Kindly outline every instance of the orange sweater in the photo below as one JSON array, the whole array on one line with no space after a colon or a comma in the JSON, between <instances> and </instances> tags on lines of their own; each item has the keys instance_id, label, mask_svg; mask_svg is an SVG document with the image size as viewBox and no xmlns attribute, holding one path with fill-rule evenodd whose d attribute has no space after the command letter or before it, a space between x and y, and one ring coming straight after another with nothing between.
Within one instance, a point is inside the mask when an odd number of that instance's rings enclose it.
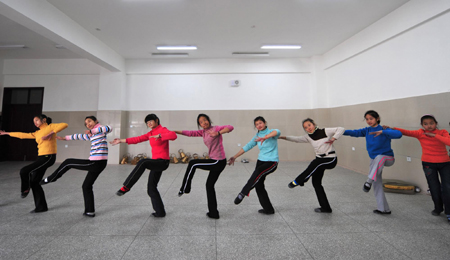
<instances>
[{"instance_id":1,"label":"orange sweater","mask_svg":"<svg viewBox=\"0 0 450 260\"><path fill-rule=\"evenodd\" d=\"M450 145L450 138L449 133L445 130L436 129L436 130L430 132L436 134L436 136L432 137L425 135L425 132L428 132L423 129L415 130L407 130L399 128L392 128L398 130L403 134L403 135L413 137L418 139L422 147L422 155L421 159L423 162L436 163L440 163L449 162L450 158L446 149L446 145Z\"/></svg>"},{"instance_id":2,"label":"orange sweater","mask_svg":"<svg viewBox=\"0 0 450 260\"><path fill-rule=\"evenodd\" d=\"M53 154L56 154L57 152L56 135L54 134L50 139L46 140L42 140L42 137L47 135L51 132L57 133L68 127L68 124L64 123L53 123L49 125L45 123L41 125L39 130L33 133L29 133L13 132L9 133L10 136L22 139L35 139L37 143L38 151L38 156Z\"/></svg>"}]
</instances>

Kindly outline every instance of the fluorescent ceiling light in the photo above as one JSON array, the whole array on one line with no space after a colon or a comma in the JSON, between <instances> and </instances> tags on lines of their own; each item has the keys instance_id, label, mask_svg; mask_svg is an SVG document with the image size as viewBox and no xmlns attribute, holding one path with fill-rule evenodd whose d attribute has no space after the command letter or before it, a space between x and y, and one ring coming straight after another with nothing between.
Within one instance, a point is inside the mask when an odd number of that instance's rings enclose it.
<instances>
[{"instance_id":1,"label":"fluorescent ceiling light","mask_svg":"<svg viewBox=\"0 0 450 260\"><path fill-rule=\"evenodd\" d=\"M197 47L195 46L157 46L157 50L197 50Z\"/></svg>"},{"instance_id":2,"label":"fluorescent ceiling light","mask_svg":"<svg viewBox=\"0 0 450 260\"><path fill-rule=\"evenodd\" d=\"M262 49L299 49L302 47L299 45L265 45L260 48Z\"/></svg>"},{"instance_id":3,"label":"fluorescent ceiling light","mask_svg":"<svg viewBox=\"0 0 450 260\"><path fill-rule=\"evenodd\" d=\"M187 57L190 55L187 53L152 53L151 55L155 57Z\"/></svg>"},{"instance_id":4,"label":"fluorescent ceiling light","mask_svg":"<svg viewBox=\"0 0 450 260\"><path fill-rule=\"evenodd\" d=\"M26 48L26 46L24 45L0 45L0 49L6 49L21 48Z\"/></svg>"},{"instance_id":5,"label":"fluorescent ceiling light","mask_svg":"<svg viewBox=\"0 0 450 260\"><path fill-rule=\"evenodd\" d=\"M269 52L233 52L232 55L235 56L254 57L267 56L269 56Z\"/></svg>"}]
</instances>

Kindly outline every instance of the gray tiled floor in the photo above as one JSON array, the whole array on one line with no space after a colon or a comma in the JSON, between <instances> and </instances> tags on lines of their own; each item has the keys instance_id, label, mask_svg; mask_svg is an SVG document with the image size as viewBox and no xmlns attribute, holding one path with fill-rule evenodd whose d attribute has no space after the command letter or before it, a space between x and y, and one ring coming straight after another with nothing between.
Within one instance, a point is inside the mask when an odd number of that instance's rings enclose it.
<instances>
[{"instance_id":1,"label":"gray tiled floor","mask_svg":"<svg viewBox=\"0 0 450 260\"><path fill-rule=\"evenodd\" d=\"M19 169L26 164L22 162L1 162L0 167L0 259L219 259L450 259L450 226L444 216L435 217L430 214L432 207L431 197L424 195L387 194L393 214L388 216L374 215L372 211L376 205L372 192L365 194L361 189L366 176L338 167L326 173L323 183L333 209L333 214L318 214L313 211L318 203L310 181L303 187L288 189L286 184L307 166L307 162L281 162L277 171L266 178L266 186L277 213L270 216L259 214L260 204L254 192L239 205L234 205L233 201L254 168L254 163L244 164L238 163L232 167L227 167L216 184L216 189L221 219L215 220L205 217L207 210L205 192L206 171L198 171L194 179L191 193L178 198L177 194L186 165L172 165L163 174L159 186L166 207L167 217L160 219L151 218L152 208L146 191L147 173L125 196L119 197L115 194L133 166L114 165L108 166L98 179L94 187L97 217L93 218L82 217L83 201L81 185L86 173L81 171L71 170L57 182L44 186L49 207L49 212L37 214L28 213L33 207L32 195L21 200L19 190L20 184ZM45 175L49 174L59 165L54 165Z\"/></svg>"}]
</instances>

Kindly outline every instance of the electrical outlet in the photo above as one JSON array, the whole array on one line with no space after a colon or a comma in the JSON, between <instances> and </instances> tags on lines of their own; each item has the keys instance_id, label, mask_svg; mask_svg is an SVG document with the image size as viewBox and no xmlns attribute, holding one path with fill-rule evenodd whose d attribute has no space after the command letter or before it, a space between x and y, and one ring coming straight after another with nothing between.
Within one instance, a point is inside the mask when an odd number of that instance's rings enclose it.
<instances>
[{"instance_id":1,"label":"electrical outlet","mask_svg":"<svg viewBox=\"0 0 450 260\"><path fill-rule=\"evenodd\" d=\"M411 162L411 157L409 156L406 157L407 162Z\"/></svg>"},{"instance_id":2,"label":"electrical outlet","mask_svg":"<svg viewBox=\"0 0 450 260\"><path fill-rule=\"evenodd\" d=\"M239 147L242 145L239 143L236 145Z\"/></svg>"},{"instance_id":3,"label":"electrical outlet","mask_svg":"<svg viewBox=\"0 0 450 260\"><path fill-rule=\"evenodd\" d=\"M68 148L68 145L66 143L65 148Z\"/></svg>"},{"instance_id":4,"label":"electrical outlet","mask_svg":"<svg viewBox=\"0 0 450 260\"><path fill-rule=\"evenodd\" d=\"M352 147L352 151L355 151L355 147Z\"/></svg>"}]
</instances>

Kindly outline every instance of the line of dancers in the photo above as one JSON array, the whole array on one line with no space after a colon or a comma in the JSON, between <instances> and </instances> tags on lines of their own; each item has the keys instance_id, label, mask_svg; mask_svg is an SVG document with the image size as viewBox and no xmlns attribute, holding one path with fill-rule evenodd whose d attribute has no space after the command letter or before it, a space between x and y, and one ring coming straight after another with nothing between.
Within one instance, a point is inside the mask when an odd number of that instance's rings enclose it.
<instances>
[{"instance_id":1,"label":"line of dancers","mask_svg":"<svg viewBox=\"0 0 450 260\"><path fill-rule=\"evenodd\" d=\"M169 141L177 140L177 134L189 137L201 137L209 152L209 159L196 159L189 161L178 196L190 193L192 181L197 169L209 171L206 186L208 206L207 217L214 219L220 219L215 190L215 184L226 165L233 165L237 158L257 146L259 150L258 159L254 171L233 202L238 205L254 188L262 207L258 212L267 215L275 214L275 210L271 203L264 183L267 176L276 171L279 162L278 147L278 139L299 143L309 143L314 149L316 157L287 187L292 188L303 186L311 177L320 207L313 210L318 213L333 213L321 181L326 170L334 169L337 164L337 155L333 143L342 136L365 137L367 150L370 160L368 179L363 185L363 192L369 192L372 186L378 207L372 212L383 215L392 214L383 190L382 177L383 168L394 165L395 159L391 144L391 139L399 139L403 135L417 138L422 147L422 165L429 187L434 205L431 215L438 216L444 212L450 225L450 159L445 145L450 145L450 135L446 130L438 129L438 123L434 115L425 115L420 119L421 129L415 130L407 130L380 124L381 120L377 111L369 110L363 115L368 127L352 130L346 130L342 127L326 128L319 128L312 118L303 119L302 125L306 134L298 136L282 136L279 129L269 129L266 120L260 116L256 117L253 122L257 132L248 143L227 161L223 145L223 135L232 132L235 128L230 125L215 126L207 114L199 114L197 118L197 130L181 130L171 131L161 125L161 121L156 114L148 114L144 120L150 131L144 135L123 139L117 138L110 142L113 146L121 143L134 144L148 141L152 149L152 158L140 160L116 193L119 197L128 193L146 169L150 170L147 189L154 211L151 215L157 218L165 217L166 213L162 199L157 188L158 183L164 171L169 167ZM86 117L84 123L87 129L84 133L68 135L62 138L56 134L68 127L66 123L52 123L52 119L44 115L39 115L33 118L34 125L40 129L33 133L8 132L0 131L0 135L6 135L22 139L35 139L38 146L38 160L20 169L21 183L21 197L25 198L32 191L35 203L35 208L32 213L44 212L48 210L44 192L41 186L56 181L72 168L88 172L82 186L85 206L84 216L95 217L93 185L95 181L107 165L108 153L107 134L112 133L112 128L100 124L95 116ZM43 179L46 169L55 163L57 151L56 140L81 140L92 142L89 159L67 159L50 175Z\"/></svg>"}]
</instances>

